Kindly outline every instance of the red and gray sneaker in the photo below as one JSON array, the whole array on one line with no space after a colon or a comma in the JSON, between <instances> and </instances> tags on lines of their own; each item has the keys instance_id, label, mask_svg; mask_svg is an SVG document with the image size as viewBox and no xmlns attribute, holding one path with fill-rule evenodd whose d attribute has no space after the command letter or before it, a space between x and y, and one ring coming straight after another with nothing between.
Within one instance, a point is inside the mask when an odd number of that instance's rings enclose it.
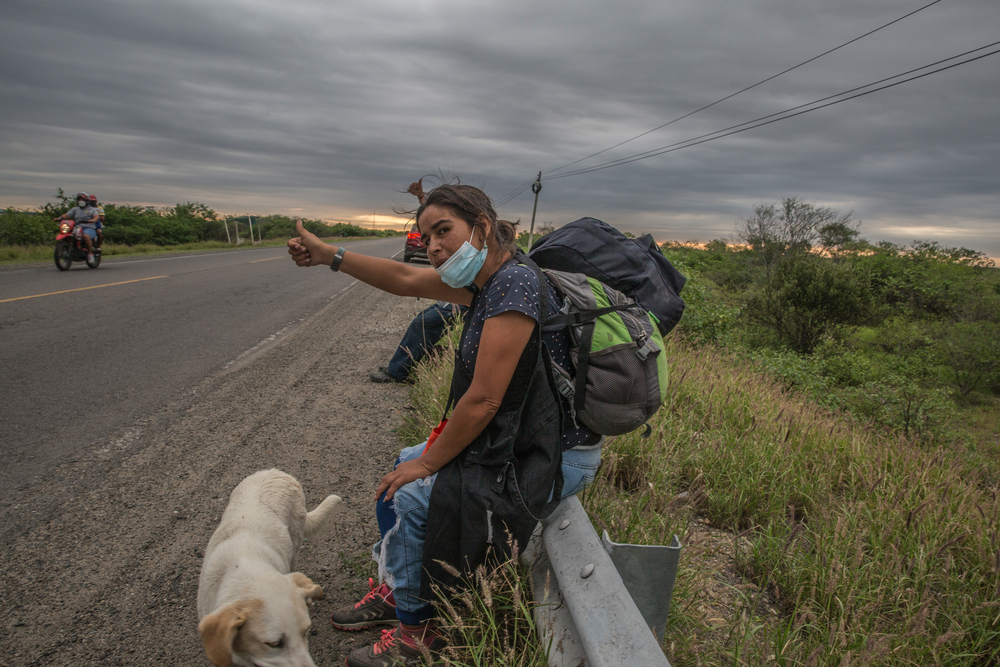
<instances>
[{"instance_id":1,"label":"red and gray sneaker","mask_svg":"<svg viewBox=\"0 0 1000 667\"><path fill-rule=\"evenodd\" d=\"M352 606L339 609L333 612L331 616L331 624L338 629L352 631L365 629L378 625L397 625L396 607L390 590L386 584L376 585L374 579L369 578L370 591L357 603Z\"/></svg>"},{"instance_id":2,"label":"red and gray sneaker","mask_svg":"<svg viewBox=\"0 0 1000 667\"><path fill-rule=\"evenodd\" d=\"M346 667L408 667L428 664L433 659L433 655L441 651L447 643L441 636L436 635L431 639L423 632L405 631L401 625L393 629L383 630L380 639L373 645L360 648L351 653L345 661Z\"/></svg>"}]
</instances>

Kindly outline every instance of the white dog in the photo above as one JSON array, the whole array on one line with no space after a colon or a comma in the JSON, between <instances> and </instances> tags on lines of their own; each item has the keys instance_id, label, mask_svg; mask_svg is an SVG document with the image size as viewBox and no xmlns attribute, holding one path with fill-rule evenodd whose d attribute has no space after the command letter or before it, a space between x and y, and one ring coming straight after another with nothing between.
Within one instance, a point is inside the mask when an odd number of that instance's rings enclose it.
<instances>
[{"instance_id":1,"label":"white dog","mask_svg":"<svg viewBox=\"0 0 1000 667\"><path fill-rule=\"evenodd\" d=\"M311 537L324 525L340 498L330 495L312 512L307 513L302 487L295 478L277 469L258 472L244 479L232 492L228 506L206 549L199 583L198 598L199 631L209 660L218 667L241 665L249 667L316 667L309 653L307 637L310 626L307 603L323 597L323 590L302 573L295 572L297 556L303 537Z\"/></svg>"}]
</instances>

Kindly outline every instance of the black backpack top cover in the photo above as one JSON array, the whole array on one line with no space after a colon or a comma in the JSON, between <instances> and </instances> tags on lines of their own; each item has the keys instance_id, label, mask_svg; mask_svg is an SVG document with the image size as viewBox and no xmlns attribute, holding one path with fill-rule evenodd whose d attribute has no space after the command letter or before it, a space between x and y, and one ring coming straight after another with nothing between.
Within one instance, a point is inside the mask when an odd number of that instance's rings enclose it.
<instances>
[{"instance_id":1,"label":"black backpack top cover","mask_svg":"<svg viewBox=\"0 0 1000 667\"><path fill-rule=\"evenodd\" d=\"M661 335L666 335L680 321L685 305L679 295L686 281L685 277L663 256L650 234L634 239L629 238L608 224L594 218L585 217L570 223L540 238L533 246L528 256L543 268L587 275L620 291L633 299L644 309L650 311L657 321Z\"/></svg>"}]
</instances>

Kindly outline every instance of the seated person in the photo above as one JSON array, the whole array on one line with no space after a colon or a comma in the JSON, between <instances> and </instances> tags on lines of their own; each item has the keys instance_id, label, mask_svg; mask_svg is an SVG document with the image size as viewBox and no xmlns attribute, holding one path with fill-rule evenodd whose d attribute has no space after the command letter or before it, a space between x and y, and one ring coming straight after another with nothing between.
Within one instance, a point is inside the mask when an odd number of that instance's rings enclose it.
<instances>
[{"instance_id":1,"label":"seated person","mask_svg":"<svg viewBox=\"0 0 1000 667\"><path fill-rule=\"evenodd\" d=\"M103 244L104 237L103 232L103 228L105 224L105 213L103 207L99 206L97 198L95 195L90 195L89 198L90 205L98 211L98 220L96 227L97 241L95 247L99 251Z\"/></svg>"},{"instance_id":2,"label":"seated person","mask_svg":"<svg viewBox=\"0 0 1000 667\"><path fill-rule=\"evenodd\" d=\"M498 219L492 202L482 190L459 184L443 184L429 193L415 216L433 268L420 268L327 245L296 223L299 236L288 241L289 254L298 266L327 266L397 296L429 298L469 306L463 342L456 354L449 406L455 407L430 446L425 443L404 450L373 494L382 539L372 549L379 566L380 581L363 600L332 613L333 626L352 631L376 625L391 625L374 644L360 647L347 658L347 667L383 667L422 664L424 654L440 651L448 640L433 621L433 583L448 586L472 575L478 565L511 557L514 544L525 545L538 521L549 514L562 497L587 482L566 479L573 452L596 468L600 458L600 436L573 422L553 383L547 361L569 365L569 338L566 329L544 333L538 323L559 304L555 290L517 262L516 225Z\"/></svg>"},{"instance_id":3,"label":"seated person","mask_svg":"<svg viewBox=\"0 0 1000 667\"><path fill-rule=\"evenodd\" d=\"M464 314L466 307L443 302L438 302L421 312L413 319L398 346L388 365L370 374L370 380L377 383L400 382L408 382L411 370L442 337L447 326L457 314Z\"/></svg>"}]
</instances>

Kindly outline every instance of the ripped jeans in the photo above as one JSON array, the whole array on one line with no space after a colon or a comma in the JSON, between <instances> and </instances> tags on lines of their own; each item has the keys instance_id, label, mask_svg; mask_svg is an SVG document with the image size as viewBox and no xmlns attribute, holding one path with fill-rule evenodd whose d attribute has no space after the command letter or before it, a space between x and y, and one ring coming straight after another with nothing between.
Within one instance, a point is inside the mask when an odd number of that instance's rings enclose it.
<instances>
[{"instance_id":1,"label":"ripped jeans","mask_svg":"<svg viewBox=\"0 0 1000 667\"><path fill-rule=\"evenodd\" d=\"M379 578L393 590L397 608L397 617L402 623L418 625L434 616L433 604L419 598L428 510L431 492L437 474L402 485L396 492L393 501L384 502L384 494L376 503L376 514L382 539L373 546L373 558L379 565ZM600 462L602 439L596 444L588 447L578 447L563 452L563 498L580 492L593 481ZM403 449L394 465L420 457L426 443L421 444Z\"/></svg>"},{"instance_id":2,"label":"ripped jeans","mask_svg":"<svg viewBox=\"0 0 1000 667\"><path fill-rule=\"evenodd\" d=\"M395 493L392 501L386 502L384 493L376 502L376 514L382 539L373 546L373 557L379 566L379 579L385 582L393 592L397 609L397 618L403 623L416 625L425 622L434 615L433 604L419 598L422 569L423 549L426 535L427 515L432 487L437 474L402 485ZM403 449L394 465L420 457L426 443Z\"/></svg>"}]
</instances>

